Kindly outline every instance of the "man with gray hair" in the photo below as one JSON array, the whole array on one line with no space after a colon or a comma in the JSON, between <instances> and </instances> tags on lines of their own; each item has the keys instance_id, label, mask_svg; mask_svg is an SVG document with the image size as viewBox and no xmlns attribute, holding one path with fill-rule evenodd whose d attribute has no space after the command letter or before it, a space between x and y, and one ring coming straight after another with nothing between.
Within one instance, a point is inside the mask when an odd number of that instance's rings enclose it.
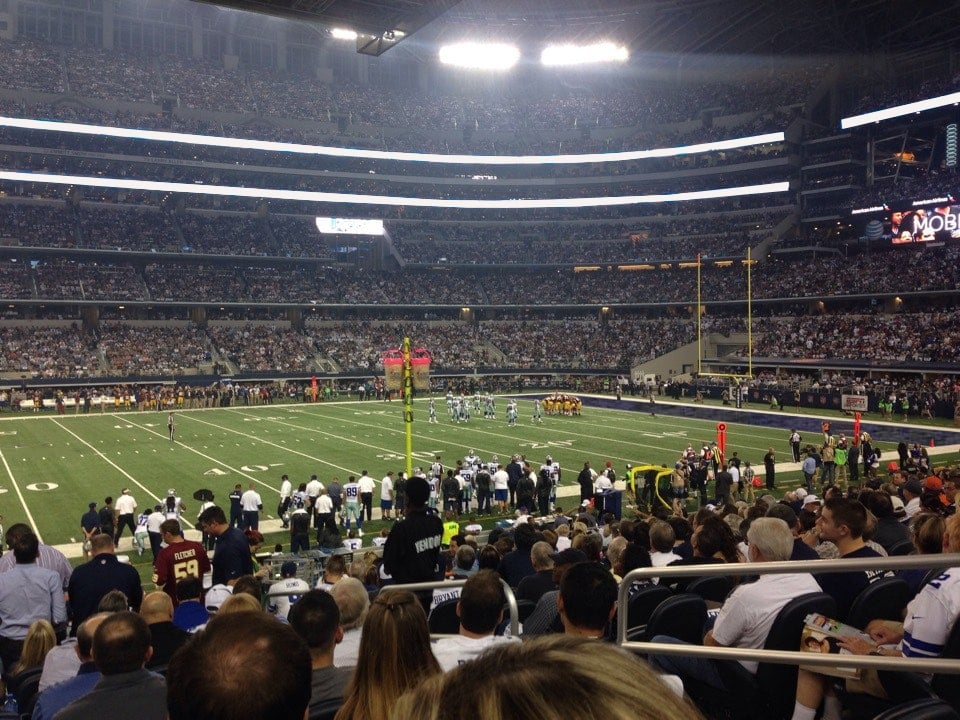
<instances>
[{"instance_id":1,"label":"man with gray hair","mask_svg":"<svg viewBox=\"0 0 960 720\"><path fill-rule=\"evenodd\" d=\"M369 593L358 579L345 576L335 583L329 592L337 604L340 614L340 626L343 632L342 639L338 647L334 663L335 667L351 667L357 665L363 624L370 607Z\"/></svg>"},{"instance_id":2,"label":"man with gray hair","mask_svg":"<svg viewBox=\"0 0 960 720\"><path fill-rule=\"evenodd\" d=\"M800 595L822 591L813 576L807 573L760 575L758 581L737 586L723 604L712 629L707 632L702 642L706 646L733 647L752 649L762 649L772 626L781 609L791 600ZM749 562L779 562L789 560L793 551L794 541L793 534L786 522L778 518L762 517L752 521L747 534ZM649 661L668 673L679 675L686 682L689 678L723 691L728 691L713 659L652 655ZM751 661L740 661L746 670L755 675L758 663ZM655 636L652 641L678 643L677 639L667 636Z\"/></svg>"}]
</instances>

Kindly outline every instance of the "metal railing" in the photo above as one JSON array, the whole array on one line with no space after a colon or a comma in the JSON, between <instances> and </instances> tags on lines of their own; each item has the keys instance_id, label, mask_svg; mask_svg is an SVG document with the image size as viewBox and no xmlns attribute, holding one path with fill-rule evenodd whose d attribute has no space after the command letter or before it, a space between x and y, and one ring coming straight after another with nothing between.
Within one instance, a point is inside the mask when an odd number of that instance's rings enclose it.
<instances>
[{"instance_id":1,"label":"metal railing","mask_svg":"<svg viewBox=\"0 0 960 720\"><path fill-rule=\"evenodd\" d=\"M798 631L798 651L780 651L664 643L643 642L627 640L628 622L628 593L633 581L659 577L662 584L670 578L716 576L752 576L770 574L783 574L841 572L864 570L889 570L960 567L960 554L938 554L880 558L744 563L724 563L676 567L643 568L631 571L624 576L619 588L616 643L628 651L645 654L676 655L717 659L815 666L838 666L927 673L960 674L960 662L956 659L928 659L844 654L841 658L836 655L800 651Z\"/></svg>"}]
</instances>

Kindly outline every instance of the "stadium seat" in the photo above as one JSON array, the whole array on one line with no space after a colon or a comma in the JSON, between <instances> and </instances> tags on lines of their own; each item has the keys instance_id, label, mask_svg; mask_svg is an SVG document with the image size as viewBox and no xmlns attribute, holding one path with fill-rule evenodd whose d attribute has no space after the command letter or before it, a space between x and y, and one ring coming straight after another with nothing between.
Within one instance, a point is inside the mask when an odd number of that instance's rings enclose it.
<instances>
[{"instance_id":1,"label":"stadium seat","mask_svg":"<svg viewBox=\"0 0 960 720\"><path fill-rule=\"evenodd\" d=\"M731 579L727 576L708 576L697 578L689 583L686 588L686 592L700 596L706 601L722 604L732 589L732 584Z\"/></svg>"},{"instance_id":2,"label":"stadium seat","mask_svg":"<svg viewBox=\"0 0 960 720\"><path fill-rule=\"evenodd\" d=\"M650 617L642 640L647 641L658 635L667 635L692 644L701 645L707 613L706 603L702 597L688 593L684 593L666 598L654 610Z\"/></svg>"},{"instance_id":3,"label":"stadium seat","mask_svg":"<svg viewBox=\"0 0 960 720\"><path fill-rule=\"evenodd\" d=\"M888 549L888 556L902 556L909 555L914 549L912 541L908 539L898 542Z\"/></svg>"},{"instance_id":4,"label":"stadium seat","mask_svg":"<svg viewBox=\"0 0 960 720\"><path fill-rule=\"evenodd\" d=\"M25 671L19 681L15 696L16 697L18 710L22 716L29 717L32 713L39 694L39 684L42 671L42 667Z\"/></svg>"},{"instance_id":5,"label":"stadium seat","mask_svg":"<svg viewBox=\"0 0 960 720\"><path fill-rule=\"evenodd\" d=\"M960 714L946 702L933 698L923 698L891 708L875 716L873 720L960 720Z\"/></svg>"},{"instance_id":6,"label":"stadium seat","mask_svg":"<svg viewBox=\"0 0 960 720\"><path fill-rule=\"evenodd\" d=\"M634 640L642 638L649 620L654 610L665 600L673 595L672 591L667 587L658 585L652 585L638 590L627 602L627 639Z\"/></svg>"},{"instance_id":7,"label":"stadium seat","mask_svg":"<svg viewBox=\"0 0 960 720\"><path fill-rule=\"evenodd\" d=\"M719 661L716 666L724 683L731 691L725 694L717 692L714 688L692 682L685 682L685 689L694 701L708 716L764 720L777 720L790 717L793 711L797 677L797 665L760 663L756 675L752 675L738 661ZM804 621L807 615L815 613L831 616L836 614L836 604L832 597L824 593L809 593L795 598L782 608L775 619L764 645L764 650L798 650Z\"/></svg>"},{"instance_id":8,"label":"stadium seat","mask_svg":"<svg viewBox=\"0 0 960 720\"><path fill-rule=\"evenodd\" d=\"M326 701L310 709L308 716L309 720L333 720L343 703L343 698L338 698Z\"/></svg>"},{"instance_id":9,"label":"stadium seat","mask_svg":"<svg viewBox=\"0 0 960 720\"><path fill-rule=\"evenodd\" d=\"M847 616L844 620L845 623L859 629L863 629L870 621L875 619L902 620L904 609L912 597L907 583L899 578L891 577L877 580L866 587L855 599Z\"/></svg>"},{"instance_id":10,"label":"stadium seat","mask_svg":"<svg viewBox=\"0 0 960 720\"><path fill-rule=\"evenodd\" d=\"M891 697L885 700L866 695L854 693L846 693L843 697L843 703L850 709L852 717L856 720L864 720L905 705L923 700L941 700L960 713L960 685L957 674L936 673L928 685L921 674L906 672L878 671L880 682ZM948 659L960 659L960 622L955 622L946 643L941 657ZM892 717L908 717L908 715L895 715Z\"/></svg>"},{"instance_id":11,"label":"stadium seat","mask_svg":"<svg viewBox=\"0 0 960 720\"><path fill-rule=\"evenodd\" d=\"M459 599L455 599L447 600L440 603L430 611L428 618L429 631L433 634L459 634L460 622L456 612Z\"/></svg>"}]
</instances>

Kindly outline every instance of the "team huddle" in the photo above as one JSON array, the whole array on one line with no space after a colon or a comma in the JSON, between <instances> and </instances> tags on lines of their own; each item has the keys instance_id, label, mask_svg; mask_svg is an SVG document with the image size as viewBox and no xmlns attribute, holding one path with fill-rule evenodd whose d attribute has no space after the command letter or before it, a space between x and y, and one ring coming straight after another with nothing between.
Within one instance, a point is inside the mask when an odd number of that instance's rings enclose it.
<instances>
[{"instance_id":1,"label":"team huddle","mask_svg":"<svg viewBox=\"0 0 960 720\"><path fill-rule=\"evenodd\" d=\"M456 396L452 391L448 391L445 398L449 421L457 424L469 423L472 417L482 415L484 420L496 420L496 401L493 395L477 392L472 397L464 393ZM542 424L544 414L553 415L580 416L582 409L582 401L574 396L559 393L555 393L545 398L533 400L531 423ZM516 426L519 421L519 407L516 399L508 399L506 407L506 417L508 426ZM438 423L435 399L431 397L428 402L428 423Z\"/></svg>"}]
</instances>

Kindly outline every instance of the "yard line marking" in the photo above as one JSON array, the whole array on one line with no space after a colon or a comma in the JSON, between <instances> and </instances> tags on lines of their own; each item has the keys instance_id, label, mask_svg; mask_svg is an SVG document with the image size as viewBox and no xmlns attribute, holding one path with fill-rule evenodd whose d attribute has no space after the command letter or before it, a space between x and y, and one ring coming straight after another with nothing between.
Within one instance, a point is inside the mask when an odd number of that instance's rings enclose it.
<instances>
[{"instance_id":1,"label":"yard line marking","mask_svg":"<svg viewBox=\"0 0 960 720\"><path fill-rule=\"evenodd\" d=\"M20 500L30 524L36 534L39 541L42 542L42 538L40 532L19 486L2 451L0 451L0 459L13 485L15 491Z\"/></svg>"},{"instance_id":2,"label":"yard line marking","mask_svg":"<svg viewBox=\"0 0 960 720\"><path fill-rule=\"evenodd\" d=\"M273 486L259 479L207 454L203 453L180 441L176 441L173 443L201 457L236 473L240 476L265 487L274 490ZM143 426L128 421L135 427L155 435L162 438L167 439L167 434L158 432L148 427Z\"/></svg>"},{"instance_id":3,"label":"yard line marking","mask_svg":"<svg viewBox=\"0 0 960 720\"><path fill-rule=\"evenodd\" d=\"M78 435L64 426L60 421L54 419L53 423L60 428L74 437L83 444L89 447L100 457L119 472L131 482L144 491L150 497L158 502L162 501L160 497L152 492L124 469L111 460L102 452L98 450L88 442ZM181 521L193 528L193 525L181 518Z\"/></svg>"},{"instance_id":4,"label":"yard line marking","mask_svg":"<svg viewBox=\"0 0 960 720\"><path fill-rule=\"evenodd\" d=\"M196 417L190 416L189 419L218 429L222 431L233 433L259 442L263 444L271 446L283 451L288 452L343 471L349 473L354 473L355 471L349 469L312 456L302 452L300 452L243 432L202 420ZM267 485L258 480L261 483L275 490L272 486ZM226 463L219 463L227 467Z\"/></svg>"},{"instance_id":5,"label":"yard line marking","mask_svg":"<svg viewBox=\"0 0 960 720\"><path fill-rule=\"evenodd\" d=\"M618 439L587 435L580 431L574 430L561 430L550 426L549 431L568 436L624 445L647 448L659 451L665 450L662 446L640 443L636 439L628 438ZM528 436L512 435L484 430L482 425L470 423L465 425L451 425L452 429L463 429L505 440L509 443L518 447L524 442L536 442L539 438L532 439ZM469 443L454 440L444 439L428 436L415 432L414 436L424 440L460 447L468 447ZM511 454L515 452L530 453L519 450L492 450L488 448L479 448L480 452L487 453ZM636 461L636 457L617 456L608 454L608 459L629 462ZM379 428L382 426L373 426L358 420L348 419L344 421L366 428ZM328 433L318 429L283 423L292 427L328 435ZM402 429L386 428L390 433L399 434L406 432ZM313 412L314 417L329 419L331 417ZM688 438L677 436L676 440L686 443ZM547 453L551 452L549 448L543 448ZM567 471L575 469L567 467ZM280 422L273 419L271 422ZM569 450L576 451L575 447ZM527 461L533 462L529 457Z\"/></svg>"}]
</instances>

